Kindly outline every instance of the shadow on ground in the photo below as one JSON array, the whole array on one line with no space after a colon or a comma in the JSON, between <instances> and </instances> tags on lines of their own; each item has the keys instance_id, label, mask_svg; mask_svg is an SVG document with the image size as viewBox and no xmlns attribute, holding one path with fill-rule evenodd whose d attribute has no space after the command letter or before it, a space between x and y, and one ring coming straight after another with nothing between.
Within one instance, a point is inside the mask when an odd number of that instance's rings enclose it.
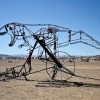
<instances>
[{"instance_id":1,"label":"shadow on ground","mask_svg":"<svg viewBox=\"0 0 100 100\"><path fill-rule=\"evenodd\" d=\"M35 86L38 87L60 87L58 88L63 87L87 87L100 88L100 84L93 84L82 82L74 82L63 80L48 80L46 81L38 81L37 85Z\"/></svg>"}]
</instances>

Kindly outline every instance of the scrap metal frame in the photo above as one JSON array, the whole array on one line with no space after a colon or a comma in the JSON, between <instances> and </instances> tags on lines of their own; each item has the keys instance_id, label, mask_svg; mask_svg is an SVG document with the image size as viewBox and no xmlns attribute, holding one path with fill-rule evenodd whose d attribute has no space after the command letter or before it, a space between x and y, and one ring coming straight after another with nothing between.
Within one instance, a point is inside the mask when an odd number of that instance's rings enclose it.
<instances>
[{"instance_id":1,"label":"scrap metal frame","mask_svg":"<svg viewBox=\"0 0 100 100\"><path fill-rule=\"evenodd\" d=\"M22 76L24 76L26 80L28 80L26 76L30 74L42 71L47 70L48 75L53 79L55 79L59 71L66 74L70 75L71 76L67 78L69 79L73 76L84 78L86 78L86 77L79 76L74 73L75 71L75 63L73 59L72 59L70 55L68 55L70 58L70 62L73 63L74 71L72 71L63 65L60 60L57 56L57 48L59 48L67 46L70 44L82 43L88 45L89 45L97 49L100 49L100 42L99 42L83 31L82 30L78 31L73 31L68 28L63 27L55 25L49 24L24 24L15 22L13 23L9 23L0 28L0 36L7 34L11 37L11 42L9 44L10 47L14 45L17 39L18 40L22 40L25 42L18 46L20 47L27 46L29 50L29 55L24 64L7 69L6 70L5 72L0 73L0 75L1 79L5 81L5 80L15 78ZM53 67L46 67L46 69L43 69L39 71L34 72L30 72L32 71L31 62L31 58L33 53L35 49L42 47L43 51L42 49L41 55L37 56L40 57L38 58L46 61L47 64L48 60L50 62L54 62L52 66ZM62 32L67 33L68 36L65 42L58 43L58 39L57 34L58 32ZM31 31L32 30L28 28L30 27L34 28L35 27L41 27L43 28L39 28L39 30L35 32ZM29 39L33 39L34 37L34 45L30 43ZM52 75L49 74L48 69L52 69ZM20 67L18 71L17 72L16 68ZM43 59L43 52L45 56ZM87 78L89 79L95 79L93 78ZM28 70L27 68L26 64L27 66L28 64ZM50 48L53 46L53 49ZM78 35L77 36L77 37L74 36Z\"/></svg>"}]
</instances>

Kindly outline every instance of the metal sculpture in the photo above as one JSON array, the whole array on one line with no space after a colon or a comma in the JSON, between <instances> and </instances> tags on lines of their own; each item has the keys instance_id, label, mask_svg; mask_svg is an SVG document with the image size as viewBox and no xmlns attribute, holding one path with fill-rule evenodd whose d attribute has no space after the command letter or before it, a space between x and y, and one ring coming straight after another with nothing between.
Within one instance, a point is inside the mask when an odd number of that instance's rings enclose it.
<instances>
[{"instance_id":1,"label":"metal sculpture","mask_svg":"<svg viewBox=\"0 0 100 100\"><path fill-rule=\"evenodd\" d=\"M63 27L55 25L49 24L25 24L14 22L16 23L9 23L0 28L0 36L7 34L11 37L11 41L9 44L10 47L14 45L17 39L18 40L23 40L23 42L20 46L19 44L19 48L22 48L23 46L27 46L29 50L29 55L26 60L24 64L7 69L6 70L5 72L0 73L0 78L5 81L5 80L14 78L22 76L24 76L26 80L28 80L26 76L30 74L46 70L48 75L52 78L50 79L55 79L60 80L58 79L66 80L70 79L73 76L79 77L86 78L86 77L79 76L74 73L75 71L75 63L73 59L70 55L63 51L58 51L58 48L64 47L70 45L68 44L72 44L81 43L86 44L96 48L96 49L100 49L100 42L94 39L86 33L83 31L73 31L68 28ZM38 59L45 61L46 65L46 68L32 73L31 60L32 55L36 49L38 49ZM59 42L58 32L59 34L64 33L66 34L66 41L62 42ZM32 31L34 28L35 32L31 31L32 28ZM33 43L29 40L32 39ZM90 78L88 79L92 79L94 78ZM39 29L38 30L38 31L35 30ZM64 77L62 76L63 74L64 76Z\"/></svg>"}]
</instances>

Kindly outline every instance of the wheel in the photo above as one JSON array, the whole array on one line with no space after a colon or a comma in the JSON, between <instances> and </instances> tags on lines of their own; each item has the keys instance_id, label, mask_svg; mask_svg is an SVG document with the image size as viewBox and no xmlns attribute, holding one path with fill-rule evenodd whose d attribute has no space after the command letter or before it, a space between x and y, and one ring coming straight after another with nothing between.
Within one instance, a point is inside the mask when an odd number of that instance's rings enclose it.
<instances>
[{"instance_id":1,"label":"wheel","mask_svg":"<svg viewBox=\"0 0 100 100\"><path fill-rule=\"evenodd\" d=\"M58 80L67 80L71 78L74 74L75 70L75 63L71 56L65 52L59 51L60 52L56 52L54 55L56 58L63 66L62 68L59 68L56 63L51 60L46 61L46 69L47 73L50 77L51 79Z\"/></svg>"}]
</instances>

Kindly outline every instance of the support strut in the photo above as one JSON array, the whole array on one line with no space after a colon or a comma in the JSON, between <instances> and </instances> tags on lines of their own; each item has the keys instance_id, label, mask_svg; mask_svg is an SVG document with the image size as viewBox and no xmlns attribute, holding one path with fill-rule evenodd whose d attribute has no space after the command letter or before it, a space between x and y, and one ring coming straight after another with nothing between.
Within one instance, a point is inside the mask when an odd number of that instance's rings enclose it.
<instances>
[{"instance_id":1,"label":"support strut","mask_svg":"<svg viewBox=\"0 0 100 100\"><path fill-rule=\"evenodd\" d=\"M39 39L39 36L35 35L34 36L34 37L37 41L42 47L45 51L51 58L56 64L58 67L58 68L62 68L63 66L59 61L49 50L46 46L45 40L41 39ZM67 72L66 73L73 75L74 75L71 71L66 68Z\"/></svg>"}]
</instances>

